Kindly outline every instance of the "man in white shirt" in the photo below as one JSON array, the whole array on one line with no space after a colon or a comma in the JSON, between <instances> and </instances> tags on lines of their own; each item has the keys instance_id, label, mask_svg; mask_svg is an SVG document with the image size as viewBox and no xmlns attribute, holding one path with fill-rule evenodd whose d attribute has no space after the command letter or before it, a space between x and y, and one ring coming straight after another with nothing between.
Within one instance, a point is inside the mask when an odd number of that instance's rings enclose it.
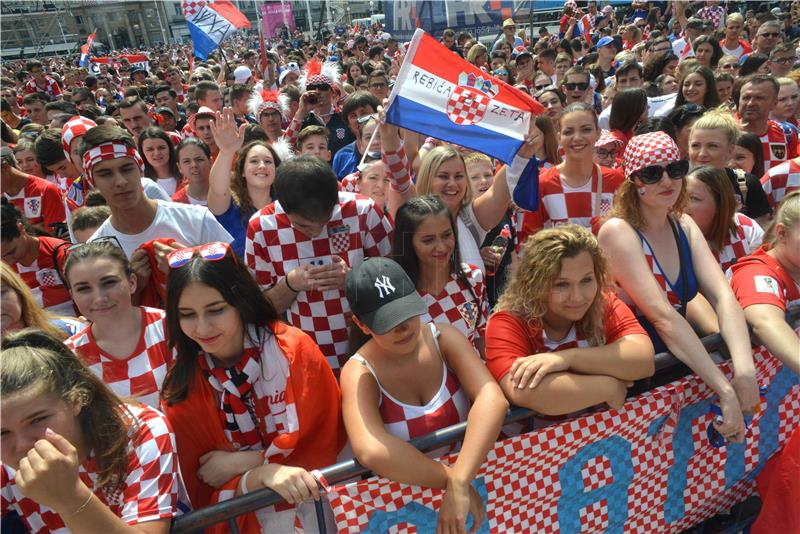
<instances>
[{"instance_id":1,"label":"man in white shirt","mask_svg":"<svg viewBox=\"0 0 800 534\"><path fill-rule=\"evenodd\" d=\"M111 216L103 223L89 240L114 235L131 260L135 271L146 278L149 273L147 254L136 250L143 244L158 238L173 238L175 242L174 246L160 245L154 249L159 260L173 249L199 245L214 241L231 242L232 238L205 207L173 203L148 199L144 194L141 184L143 164L130 135L119 127L104 125L89 130L83 138L82 152L85 171L105 199L111 211Z\"/></svg>"},{"instance_id":2,"label":"man in white shirt","mask_svg":"<svg viewBox=\"0 0 800 534\"><path fill-rule=\"evenodd\" d=\"M694 57L694 52L691 45L692 42L703 33L704 23L701 19L695 18L689 18L686 24L684 37L675 40L672 45L673 51L678 58L682 61L688 57Z\"/></svg>"}]
</instances>

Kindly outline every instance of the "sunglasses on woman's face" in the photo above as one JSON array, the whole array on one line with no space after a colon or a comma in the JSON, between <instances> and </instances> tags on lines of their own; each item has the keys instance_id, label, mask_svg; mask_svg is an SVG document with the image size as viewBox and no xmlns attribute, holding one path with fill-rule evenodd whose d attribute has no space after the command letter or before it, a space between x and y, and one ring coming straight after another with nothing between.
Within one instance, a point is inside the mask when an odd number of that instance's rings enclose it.
<instances>
[{"instance_id":1,"label":"sunglasses on woman's face","mask_svg":"<svg viewBox=\"0 0 800 534\"><path fill-rule=\"evenodd\" d=\"M213 242L208 244L187 248L179 249L172 252L167 256L167 262L170 269L175 269L183 266L190 262L196 253L202 258L207 261L218 261L223 259L227 256L228 252L232 250L229 244L221 242Z\"/></svg>"},{"instance_id":2,"label":"sunglasses on woman's face","mask_svg":"<svg viewBox=\"0 0 800 534\"><path fill-rule=\"evenodd\" d=\"M659 165L648 166L638 170L631 176L640 180L643 184L650 185L658 183L662 178L665 171L671 180L676 180L682 179L688 173L689 167L689 162L685 160L680 160L663 166Z\"/></svg>"}]
</instances>

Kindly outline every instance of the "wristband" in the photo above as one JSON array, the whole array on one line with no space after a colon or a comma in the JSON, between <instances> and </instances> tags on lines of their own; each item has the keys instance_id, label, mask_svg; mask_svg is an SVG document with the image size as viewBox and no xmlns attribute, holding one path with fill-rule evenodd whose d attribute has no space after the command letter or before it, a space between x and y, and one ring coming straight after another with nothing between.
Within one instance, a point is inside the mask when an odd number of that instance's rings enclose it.
<instances>
[{"instance_id":1,"label":"wristband","mask_svg":"<svg viewBox=\"0 0 800 534\"><path fill-rule=\"evenodd\" d=\"M248 493L247 482L248 477L252 470L252 469L245 472L240 481L241 489L241 494L244 495Z\"/></svg>"},{"instance_id":2,"label":"wristband","mask_svg":"<svg viewBox=\"0 0 800 534\"><path fill-rule=\"evenodd\" d=\"M295 293L299 293L299 291L293 288L290 284L288 278L289 275L287 274L284 278L286 286L293 292Z\"/></svg>"}]
</instances>

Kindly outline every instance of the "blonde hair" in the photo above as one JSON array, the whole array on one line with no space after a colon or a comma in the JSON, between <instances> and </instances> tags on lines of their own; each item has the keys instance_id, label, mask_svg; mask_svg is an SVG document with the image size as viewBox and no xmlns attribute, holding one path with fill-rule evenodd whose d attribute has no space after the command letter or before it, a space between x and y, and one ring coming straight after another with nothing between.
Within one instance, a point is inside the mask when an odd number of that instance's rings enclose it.
<instances>
[{"instance_id":1,"label":"blonde hair","mask_svg":"<svg viewBox=\"0 0 800 534\"><path fill-rule=\"evenodd\" d=\"M488 54L488 50L486 46L481 43L475 43L469 50L467 54L467 61L474 64L477 58L483 53Z\"/></svg>"},{"instance_id":2,"label":"blonde hair","mask_svg":"<svg viewBox=\"0 0 800 534\"><path fill-rule=\"evenodd\" d=\"M624 220L637 230L642 230L646 228L646 223L642 211L640 203L640 198L635 183L629 178L622 183L615 194L614 199L613 208L608 217L609 218L620 218ZM685 177L682 181L680 193L675 203L669 210L668 214L677 219L682 215L686 205L688 196Z\"/></svg>"},{"instance_id":3,"label":"blonde hair","mask_svg":"<svg viewBox=\"0 0 800 534\"><path fill-rule=\"evenodd\" d=\"M548 310L547 306L548 298L553 283L560 273L563 258L573 258L583 252L588 252L592 257L598 289L590 308L577 325L593 346L605 344L603 317L605 312L604 295L607 285L606 262L597 240L589 230L573 224L566 224L554 228L542 230L530 237L522 247L519 266L496 305L495 311L505 311L522 317L529 323L542 328L542 320Z\"/></svg>"},{"instance_id":4,"label":"blonde hair","mask_svg":"<svg viewBox=\"0 0 800 534\"><path fill-rule=\"evenodd\" d=\"M450 146L438 146L429 152L422 158L419 170L417 174L417 181L416 186L418 195L434 194L432 190L433 179L441 165L450 159L457 158L464 166L466 178L466 165L462 156L456 149ZM472 192L470 182L467 178L465 193L461 201L459 210L464 207L470 204L472 200Z\"/></svg>"},{"instance_id":5,"label":"blonde hair","mask_svg":"<svg viewBox=\"0 0 800 534\"><path fill-rule=\"evenodd\" d=\"M727 16L726 22L737 22L741 24L745 23L744 22L744 16L739 13L735 12L728 15Z\"/></svg>"},{"instance_id":6,"label":"blonde hair","mask_svg":"<svg viewBox=\"0 0 800 534\"><path fill-rule=\"evenodd\" d=\"M800 224L800 190L795 190L785 196L776 209L773 220L766 233L763 239L763 243L773 246L776 244L777 238L775 228L777 224L781 224L785 227L793 227Z\"/></svg>"},{"instance_id":7,"label":"blonde hair","mask_svg":"<svg viewBox=\"0 0 800 534\"><path fill-rule=\"evenodd\" d=\"M62 330L55 326L52 322L57 316L43 309L38 305L30 288L14 270L4 262L0 262L0 282L4 286L8 287L15 292L20 302L21 314L21 319L24 326L37 328L50 335L60 340L65 340L68 336ZM3 332L4 337L9 332Z\"/></svg>"},{"instance_id":8,"label":"blonde hair","mask_svg":"<svg viewBox=\"0 0 800 534\"><path fill-rule=\"evenodd\" d=\"M463 156L465 166L468 166L472 164L481 162L486 163L494 167L493 161L490 157L485 154L478 152L471 152Z\"/></svg>"},{"instance_id":9,"label":"blonde hair","mask_svg":"<svg viewBox=\"0 0 800 534\"><path fill-rule=\"evenodd\" d=\"M739 127L730 112L724 106L707 111L691 125L690 135L697 130L718 130L725 134L728 140L729 145L734 145L739 132Z\"/></svg>"}]
</instances>

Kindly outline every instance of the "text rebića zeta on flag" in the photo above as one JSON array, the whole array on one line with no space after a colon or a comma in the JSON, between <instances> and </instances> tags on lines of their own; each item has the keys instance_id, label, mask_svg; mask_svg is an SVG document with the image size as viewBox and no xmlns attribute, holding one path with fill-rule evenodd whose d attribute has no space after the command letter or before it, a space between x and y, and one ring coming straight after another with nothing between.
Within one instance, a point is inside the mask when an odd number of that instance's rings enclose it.
<instances>
[{"instance_id":1,"label":"text rebi\u0107a zeta on flag","mask_svg":"<svg viewBox=\"0 0 800 534\"><path fill-rule=\"evenodd\" d=\"M97 30L96 29L88 36L87 41L81 48L81 56L79 66L84 67L88 63L91 51L92 46L96 37Z\"/></svg>"},{"instance_id":2,"label":"text rebi\u0107a zeta on flag","mask_svg":"<svg viewBox=\"0 0 800 534\"><path fill-rule=\"evenodd\" d=\"M454 53L421 29L416 29L390 96L386 112L387 122L452 143L482 152L510 165L523 143L533 116L543 113L545 108L527 94L489 75ZM517 205L524 209L535 210L538 205L538 163L532 157L512 194Z\"/></svg>"},{"instance_id":3,"label":"text rebi\u0107a zeta on flag","mask_svg":"<svg viewBox=\"0 0 800 534\"><path fill-rule=\"evenodd\" d=\"M237 30L250 27L250 21L228 0L183 0L183 9L185 18L189 27L195 55L204 60L224 39Z\"/></svg>"}]
</instances>

